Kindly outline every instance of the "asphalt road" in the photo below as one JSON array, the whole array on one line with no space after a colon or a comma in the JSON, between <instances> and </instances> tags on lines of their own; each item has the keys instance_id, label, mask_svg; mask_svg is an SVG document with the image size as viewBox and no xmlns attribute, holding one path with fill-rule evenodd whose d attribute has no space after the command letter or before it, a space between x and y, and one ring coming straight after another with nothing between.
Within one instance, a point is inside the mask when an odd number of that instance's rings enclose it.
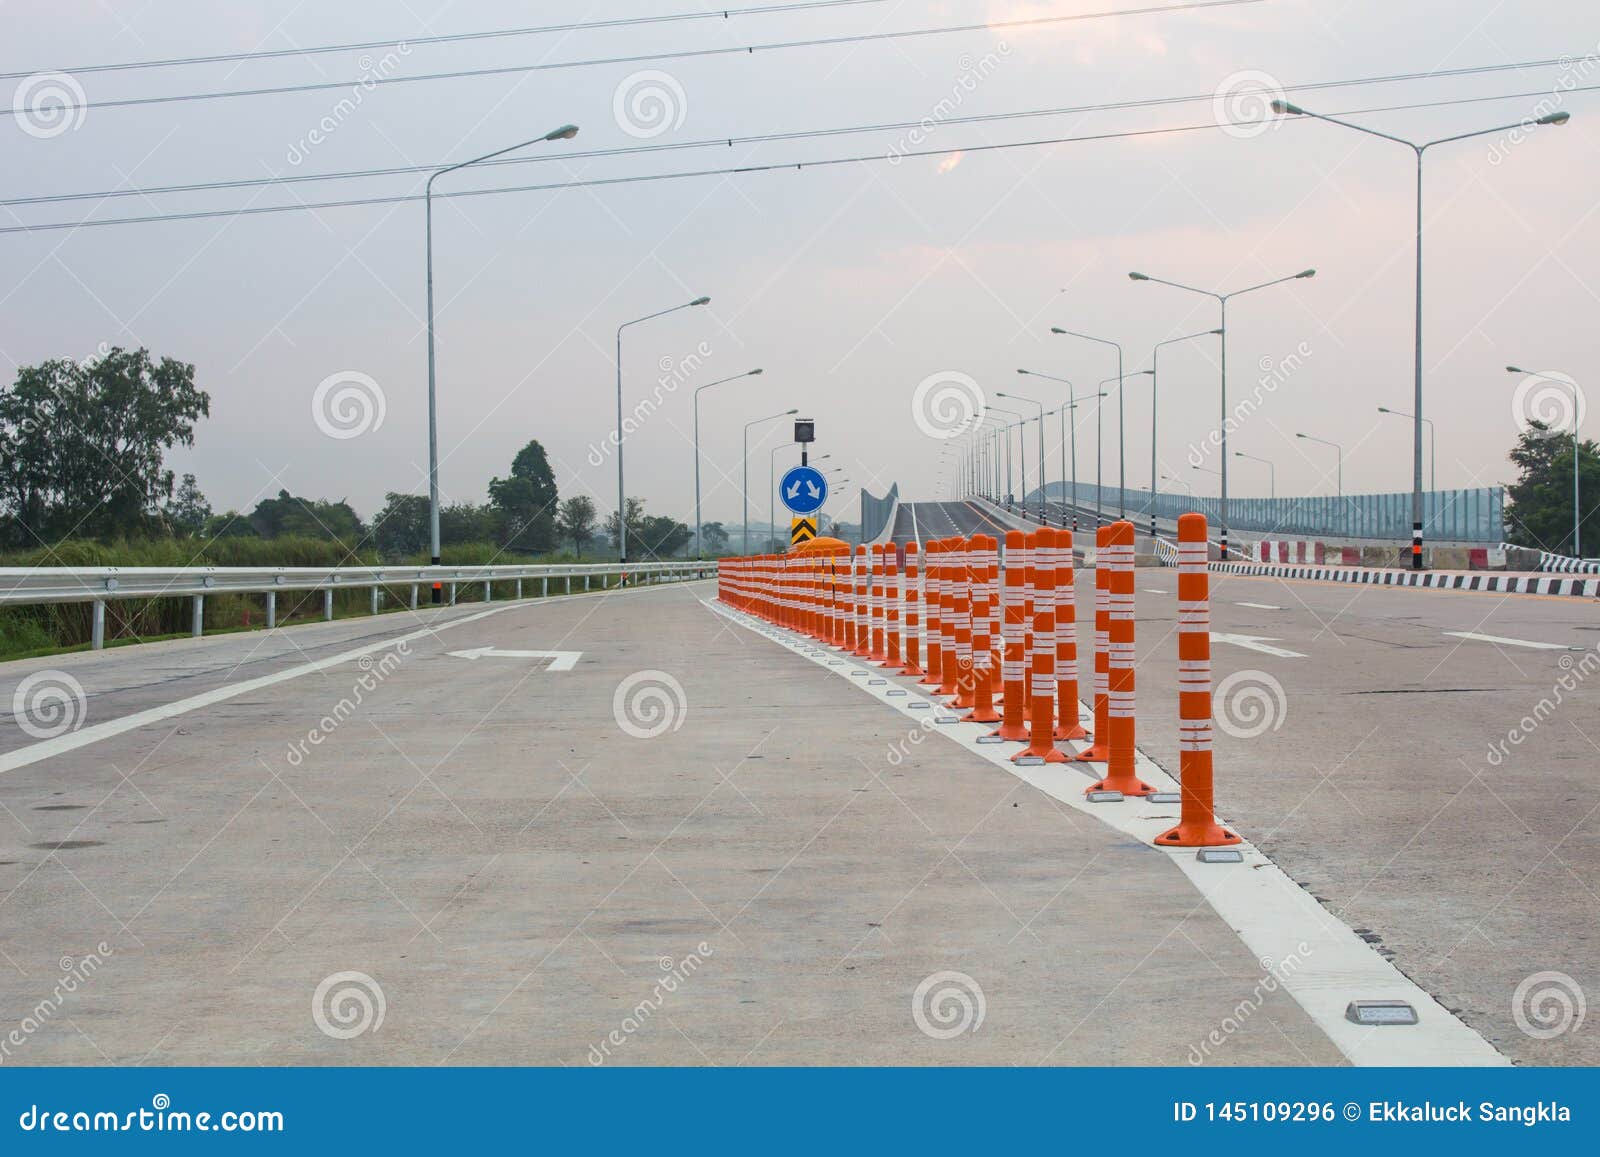
<instances>
[{"instance_id":1,"label":"asphalt road","mask_svg":"<svg viewBox=\"0 0 1600 1157\"><path fill-rule=\"evenodd\" d=\"M0 694L41 706L8 724L0 776L0 1064L777 1064L1186 1064L1200 1045L1214 1064L1338 1063L1341 1056L1291 996L1263 983L1262 965L1165 855L1108 827L951 742L917 742L902 717L832 673L707 609L708 583L583 598L446 610L25 661L0 667ZM42 710L41 682L84 689L70 717ZM527 657L518 651L564 651L572 660Z\"/></svg>"}]
</instances>

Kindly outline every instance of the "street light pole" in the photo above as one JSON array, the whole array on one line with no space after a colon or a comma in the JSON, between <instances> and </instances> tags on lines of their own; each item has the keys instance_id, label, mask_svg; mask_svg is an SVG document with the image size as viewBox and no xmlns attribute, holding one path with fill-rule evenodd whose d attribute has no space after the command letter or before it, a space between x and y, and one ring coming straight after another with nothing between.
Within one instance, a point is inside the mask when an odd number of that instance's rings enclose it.
<instances>
[{"instance_id":1,"label":"street light pole","mask_svg":"<svg viewBox=\"0 0 1600 1157\"><path fill-rule=\"evenodd\" d=\"M425 243L428 382L429 492L429 512L431 565L438 566L441 562L435 351L435 325L431 195L434 181L441 176L538 143L573 138L579 131L576 125L565 125L544 135L462 162L441 167L432 172L425 185ZM431 603L440 604L442 600L441 585L431 584Z\"/></svg>"},{"instance_id":2,"label":"street light pole","mask_svg":"<svg viewBox=\"0 0 1600 1157\"><path fill-rule=\"evenodd\" d=\"M1429 434L1429 491L1436 491L1436 445L1434 423L1432 418L1424 418L1420 420L1428 426ZM1378 412L1415 420L1414 415L1386 407L1378 406Z\"/></svg>"},{"instance_id":3,"label":"street light pole","mask_svg":"<svg viewBox=\"0 0 1600 1157\"><path fill-rule=\"evenodd\" d=\"M1343 449L1341 445L1332 441L1303 433L1297 433L1295 437L1331 446L1336 449L1337 487L1338 504L1340 513L1340 521L1347 533L1349 529L1348 511L1343 503L1342 470Z\"/></svg>"},{"instance_id":4,"label":"street light pole","mask_svg":"<svg viewBox=\"0 0 1600 1157\"><path fill-rule=\"evenodd\" d=\"M1163 346L1211 335L1222 336L1221 328L1164 340L1158 343L1153 347L1151 373L1152 381L1151 446L1151 478L1150 536L1154 539L1157 533L1156 519L1157 483L1157 423L1158 379L1157 375L1159 351Z\"/></svg>"},{"instance_id":5,"label":"street light pole","mask_svg":"<svg viewBox=\"0 0 1600 1157\"><path fill-rule=\"evenodd\" d=\"M1243 452L1235 451L1233 455L1243 458L1263 463L1269 466L1269 497L1275 499L1275 465L1269 460Z\"/></svg>"},{"instance_id":6,"label":"street light pole","mask_svg":"<svg viewBox=\"0 0 1600 1157\"><path fill-rule=\"evenodd\" d=\"M735 375L702 385L694 390L693 401L694 470L695 504L695 555L698 559L702 551L702 530L699 426L698 414L699 396L703 390L748 376L758 376L764 372L760 367L741 374Z\"/></svg>"},{"instance_id":7,"label":"street light pole","mask_svg":"<svg viewBox=\"0 0 1600 1157\"><path fill-rule=\"evenodd\" d=\"M1298 273L1224 294L1154 277L1135 271L1129 273L1130 280L1156 283L1213 298L1219 303L1220 419L1221 479L1219 505L1219 542L1222 559L1228 559L1228 541L1227 436L1228 430L1226 356L1226 304L1231 298L1293 280L1315 277L1315 269L1307 269Z\"/></svg>"},{"instance_id":8,"label":"street light pole","mask_svg":"<svg viewBox=\"0 0 1600 1157\"><path fill-rule=\"evenodd\" d=\"M1273 100L1272 110L1282 115L1305 116L1403 145L1413 150L1416 162L1414 313L1414 395L1412 536L1412 570L1423 570L1422 417L1424 413L1422 344L1423 334L1423 160L1425 151L1433 146L1523 128L1527 121L1475 131L1418 143L1346 121L1310 111L1283 100ZM1533 126L1564 125L1571 117L1567 111L1558 111L1539 117L1532 122Z\"/></svg>"},{"instance_id":9,"label":"street light pole","mask_svg":"<svg viewBox=\"0 0 1600 1157\"><path fill-rule=\"evenodd\" d=\"M1018 419L1017 423L1006 423L1002 428L1007 459L1006 472L1006 484L1009 490L1012 484L1011 453L1009 430L1014 425L1019 429L1019 474L1017 490L1021 490L1025 485L1025 446L1021 434L1021 428L1025 420L1025 415L1018 411L996 406L987 406L987 410L999 413L1009 414ZM1008 498L1012 495L1008 492ZM1009 510L1009 500L1007 506Z\"/></svg>"},{"instance_id":10,"label":"street light pole","mask_svg":"<svg viewBox=\"0 0 1600 1157\"><path fill-rule=\"evenodd\" d=\"M1071 336L1114 347L1117 351L1118 374L1115 379L1118 383L1118 413L1120 454L1119 459L1119 518L1125 517L1125 496L1126 492L1125 459L1124 414L1122 391L1123 367L1123 350L1119 342L1052 326L1052 334ZM1104 521L1101 505L1099 456L1100 452L1100 406L1097 404L1097 457L1096 476L1097 498L1097 524Z\"/></svg>"},{"instance_id":11,"label":"street light pole","mask_svg":"<svg viewBox=\"0 0 1600 1157\"><path fill-rule=\"evenodd\" d=\"M1581 559L1580 531L1581 517L1580 513L1579 432L1579 421L1583 400L1575 383L1565 381L1548 373L1523 370L1513 366L1506 366L1507 372L1529 376L1567 386L1572 392L1574 401L1572 439L1573 471L1573 557Z\"/></svg>"},{"instance_id":12,"label":"street light pole","mask_svg":"<svg viewBox=\"0 0 1600 1157\"><path fill-rule=\"evenodd\" d=\"M1039 436L1038 441L1038 464L1036 470L1039 488L1039 511L1041 524L1048 525L1048 521L1045 506L1045 494L1044 461L1045 457L1043 416L1045 411L1042 402L1018 395L997 391L996 396L1027 402L1036 406L1038 413ZM1025 492L1025 477L1022 485ZM1023 505L1025 513L1025 494Z\"/></svg>"},{"instance_id":13,"label":"street light pole","mask_svg":"<svg viewBox=\"0 0 1600 1157\"><path fill-rule=\"evenodd\" d=\"M754 426L798 413L798 409L790 409L783 412L750 421L745 424L743 438L742 478L743 516L743 554L749 556L749 535L748 468L748 438L750 429Z\"/></svg>"}]
</instances>

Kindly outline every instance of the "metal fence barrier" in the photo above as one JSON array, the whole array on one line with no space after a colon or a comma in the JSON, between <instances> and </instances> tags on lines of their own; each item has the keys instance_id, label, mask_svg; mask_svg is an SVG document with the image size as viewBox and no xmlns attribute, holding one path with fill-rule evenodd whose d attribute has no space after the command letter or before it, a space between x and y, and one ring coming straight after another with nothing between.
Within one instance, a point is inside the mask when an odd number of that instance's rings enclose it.
<instances>
[{"instance_id":1,"label":"metal fence barrier","mask_svg":"<svg viewBox=\"0 0 1600 1157\"><path fill-rule=\"evenodd\" d=\"M0 606L92 602L91 648L104 647L105 602L116 599L192 598L191 636L202 634L204 599L213 594L265 594L267 629L276 627L276 597L279 591L323 591L323 618L333 618L333 594L342 589L370 589L371 614L379 613L384 588L409 587L409 607L416 609L420 589L440 583L449 604L454 605L459 584L482 583L485 602L491 601L493 583L514 582L516 600L524 597L523 582L538 581L540 596L549 595L552 581L564 585L563 593L573 593L573 580L581 578L586 591L593 577L620 576L637 585L715 577L715 561L674 561L621 564L548 564L495 566L279 568L184 567L0 568Z\"/></svg>"},{"instance_id":2,"label":"metal fence barrier","mask_svg":"<svg viewBox=\"0 0 1600 1157\"><path fill-rule=\"evenodd\" d=\"M1410 542L1411 534L1411 492L1336 496L1230 499L1227 529L1286 535L1317 535ZM1430 540L1499 543L1504 536L1504 487L1424 491L1424 536ZM1124 506L1130 519L1149 518L1150 490L1097 487L1080 481L1076 490L1079 507L1100 506L1113 513ZM1221 524L1219 499L1163 492L1156 494L1156 518L1174 522L1183 513L1202 512L1215 527ZM1052 481L1045 486L1046 501L1066 501L1072 488ZM1037 487L1027 500L1037 504Z\"/></svg>"}]
</instances>

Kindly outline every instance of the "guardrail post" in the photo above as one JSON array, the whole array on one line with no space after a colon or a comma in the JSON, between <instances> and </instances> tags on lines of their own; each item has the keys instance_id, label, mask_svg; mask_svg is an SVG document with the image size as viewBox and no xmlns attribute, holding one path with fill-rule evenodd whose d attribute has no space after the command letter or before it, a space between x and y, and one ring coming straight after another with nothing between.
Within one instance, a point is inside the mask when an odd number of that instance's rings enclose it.
<instances>
[{"instance_id":1,"label":"guardrail post","mask_svg":"<svg viewBox=\"0 0 1600 1157\"><path fill-rule=\"evenodd\" d=\"M457 599L457 583L452 581L449 585L449 605L452 606L456 605Z\"/></svg>"},{"instance_id":2,"label":"guardrail post","mask_svg":"<svg viewBox=\"0 0 1600 1157\"><path fill-rule=\"evenodd\" d=\"M380 598L381 588L375 585L371 590L370 602L371 614L376 615L379 613Z\"/></svg>"},{"instance_id":3,"label":"guardrail post","mask_svg":"<svg viewBox=\"0 0 1600 1157\"><path fill-rule=\"evenodd\" d=\"M323 617L325 621L331 621L333 618L333 592L331 588L323 590Z\"/></svg>"},{"instance_id":4,"label":"guardrail post","mask_svg":"<svg viewBox=\"0 0 1600 1157\"><path fill-rule=\"evenodd\" d=\"M541 576L541 597L548 597L549 575Z\"/></svg>"},{"instance_id":5,"label":"guardrail post","mask_svg":"<svg viewBox=\"0 0 1600 1157\"><path fill-rule=\"evenodd\" d=\"M105 604L104 600L94 600L92 606L92 633L91 646L95 651L104 648Z\"/></svg>"},{"instance_id":6,"label":"guardrail post","mask_svg":"<svg viewBox=\"0 0 1600 1157\"><path fill-rule=\"evenodd\" d=\"M485 579L484 586L484 600L486 604L492 601L491 581Z\"/></svg>"},{"instance_id":7,"label":"guardrail post","mask_svg":"<svg viewBox=\"0 0 1600 1157\"><path fill-rule=\"evenodd\" d=\"M418 601L419 585L414 583L410 588L410 594L409 601L410 609L416 610L418 606Z\"/></svg>"},{"instance_id":8,"label":"guardrail post","mask_svg":"<svg viewBox=\"0 0 1600 1157\"><path fill-rule=\"evenodd\" d=\"M586 572L584 576L584 591L587 592L590 590L590 575Z\"/></svg>"},{"instance_id":9,"label":"guardrail post","mask_svg":"<svg viewBox=\"0 0 1600 1157\"><path fill-rule=\"evenodd\" d=\"M520 601L523 597L523 591L522 578L517 578L515 585L515 598Z\"/></svg>"},{"instance_id":10,"label":"guardrail post","mask_svg":"<svg viewBox=\"0 0 1600 1157\"><path fill-rule=\"evenodd\" d=\"M204 595L197 594L193 598L191 625L191 637L200 637L203 632L203 617Z\"/></svg>"},{"instance_id":11,"label":"guardrail post","mask_svg":"<svg viewBox=\"0 0 1600 1157\"><path fill-rule=\"evenodd\" d=\"M565 586L565 593L569 596L572 592L572 577L570 571L565 577L566 581Z\"/></svg>"},{"instance_id":12,"label":"guardrail post","mask_svg":"<svg viewBox=\"0 0 1600 1157\"><path fill-rule=\"evenodd\" d=\"M274 629L276 626L276 591L268 591L266 597L266 623L267 629Z\"/></svg>"}]
</instances>

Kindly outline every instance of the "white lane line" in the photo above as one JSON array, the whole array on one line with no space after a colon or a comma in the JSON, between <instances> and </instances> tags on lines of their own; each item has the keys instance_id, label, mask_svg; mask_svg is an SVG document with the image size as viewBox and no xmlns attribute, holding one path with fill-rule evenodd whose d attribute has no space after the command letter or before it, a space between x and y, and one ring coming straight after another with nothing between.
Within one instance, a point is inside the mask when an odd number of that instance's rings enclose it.
<instances>
[{"instance_id":1,"label":"white lane line","mask_svg":"<svg viewBox=\"0 0 1600 1157\"><path fill-rule=\"evenodd\" d=\"M1278 657L1307 657L1301 653L1269 645L1276 640L1270 637L1261 637L1238 634L1210 632L1211 642L1234 645L1246 649Z\"/></svg>"},{"instance_id":2,"label":"white lane line","mask_svg":"<svg viewBox=\"0 0 1600 1157\"><path fill-rule=\"evenodd\" d=\"M358 659L363 656L434 635L441 631L481 620L506 611L572 600L661 589L654 585L626 591L595 592L588 595L559 596L511 602L460 618L375 642L325 658L241 682L228 684L196 695L124 716L0 754L0 775L61 754L257 690Z\"/></svg>"},{"instance_id":3,"label":"white lane line","mask_svg":"<svg viewBox=\"0 0 1600 1157\"><path fill-rule=\"evenodd\" d=\"M1327 910L1248 840L1238 845L1245 859L1240 864L1200 864L1193 849L1156 849L1151 841L1172 826L1173 807L1130 799L1119 803L1089 804L1084 797L1085 776L1072 765L1016 766L1009 761L1016 745L979 745L987 726L960 723L930 727L909 704L928 701L915 689L910 696L880 700L903 714L913 730L934 730L1048 795L1167 855L1216 912L1263 965L1352 1064L1366 1066L1508 1066L1510 1061ZM843 669L826 666L832 650L718 603L705 601L707 608L775 641L852 683ZM1420 1019L1417 1026L1376 1028L1354 1024L1344 1017L1346 1005L1353 999L1400 999L1414 1006ZM1178 783L1141 751L1136 751L1137 776L1160 790L1178 792ZM881 696L880 690L853 683L869 694ZM1090 713L1080 702L1080 718Z\"/></svg>"},{"instance_id":4,"label":"white lane line","mask_svg":"<svg viewBox=\"0 0 1600 1157\"><path fill-rule=\"evenodd\" d=\"M1256 609L1271 610L1282 610L1280 606L1268 604L1264 604L1252 602L1237 602L1238 606Z\"/></svg>"},{"instance_id":5,"label":"white lane line","mask_svg":"<svg viewBox=\"0 0 1600 1157\"><path fill-rule=\"evenodd\" d=\"M1159 595L1165 595L1169 593L1169 591L1163 589L1149 588L1143 588L1144 593L1147 593Z\"/></svg>"},{"instance_id":6,"label":"white lane line","mask_svg":"<svg viewBox=\"0 0 1600 1157\"><path fill-rule=\"evenodd\" d=\"M1527 648L1544 650L1577 651L1583 648L1566 645L1501 637L1471 632L1444 631L1444 635L1470 640L1502 645L1518 646Z\"/></svg>"}]
</instances>

